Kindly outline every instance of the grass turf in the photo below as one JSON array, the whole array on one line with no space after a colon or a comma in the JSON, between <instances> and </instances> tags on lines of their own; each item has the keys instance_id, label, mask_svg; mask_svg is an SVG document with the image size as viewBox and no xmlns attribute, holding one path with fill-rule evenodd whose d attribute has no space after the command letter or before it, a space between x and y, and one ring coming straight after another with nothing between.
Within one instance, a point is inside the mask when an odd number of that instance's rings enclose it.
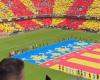
<instances>
[{"instance_id":1,"label":"grass turf","mask_svg":"<svg viewBox=\"0 0 100 80\"><path fill-rule=\"evenodd\" d=\"M22 33L15 35L13 35L7 38L4 38L0 39L0 59L1 59L8 56L9 51L17 50L18 49L27 48L33 45L35 46L37 43L37 47L41 47L48 44L53 44L53 43L67 39L79 39L92 42L99 42L100 40L100 34L84 33L80 32L68 31L63 30L49 29L42 29L42 30L31 32ZM76 78L76 77L64 74L64 73L58 71L47 69L42 68L38 66L30 64L31 63L25 63L25 72L26 80L44 80L45 74L49 74L53 79L54 80L63 80L61 79L66 80L66 79L69 80L75 80Z\"/></svg>"}]
</instances>

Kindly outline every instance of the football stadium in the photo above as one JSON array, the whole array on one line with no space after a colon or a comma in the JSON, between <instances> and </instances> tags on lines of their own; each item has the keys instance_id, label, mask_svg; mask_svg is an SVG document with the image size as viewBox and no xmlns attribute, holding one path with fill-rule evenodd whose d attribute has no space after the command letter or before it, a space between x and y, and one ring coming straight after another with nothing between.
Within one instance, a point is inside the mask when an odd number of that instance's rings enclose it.
<instances>
[{"instance_id":1,"label":"football stadium","mask_svg":"<svg viewBox=\"0 0 100 80\"><path fill-rule=\"evenodd\" d=\"M3 78L2 79L2 75L7 76L11 76L7 74L10 73L14 72L12 66L11 68L10 64L15 64L12 62L8 63L5 67L2 60L7 58L12 59L16 59L23 61L25 66L24 69L24 79L19 79L22 80L100 80L100 0L0 0L0 80L7 80ZM20 80L16 78L17 79L11 78L13 79L6 79L9 80ZM6 74L4 73L9 72Z\"/></svg>"}]
</instances>

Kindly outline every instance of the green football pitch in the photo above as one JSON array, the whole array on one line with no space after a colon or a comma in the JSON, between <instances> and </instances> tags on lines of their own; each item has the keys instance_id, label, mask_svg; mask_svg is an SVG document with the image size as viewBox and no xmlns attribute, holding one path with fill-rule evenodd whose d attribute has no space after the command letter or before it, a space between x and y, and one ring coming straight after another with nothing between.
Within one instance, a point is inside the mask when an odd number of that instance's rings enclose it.
<instances>
[{"instance_id":1,"label":"green football pitch","mask_svg":"<svg viewBox=\"0 0 100 80\"><path fill-rule=\"evenodd\" d=\"M100 34L89 33L81 32L70 31L51 29L42 29L42 30L27 32L20 33L15 35L11 35L10 37L0 39L0 60L6 57L8 57L8 54L10 51L17 50L25 48L29 48L29 50L31 46L41 47L44 46L58 42L63 40L72 39L76 39L83 40L91 42L100 42ZM70 74L66 74L62 72L53 70L40 67L36 65L34 65L30 63L25 62L25 80L45 80L45 75L48 74L52 79L53 80L77 80L77 77L69 75Z\"/></svg>"}]
</instances>

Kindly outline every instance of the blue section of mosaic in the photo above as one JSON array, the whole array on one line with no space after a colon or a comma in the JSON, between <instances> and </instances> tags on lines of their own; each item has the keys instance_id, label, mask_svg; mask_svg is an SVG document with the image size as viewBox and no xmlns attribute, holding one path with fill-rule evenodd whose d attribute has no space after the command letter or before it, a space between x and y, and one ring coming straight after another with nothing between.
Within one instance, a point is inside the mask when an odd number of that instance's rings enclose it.
<instances>
[{"instance_id":1,"label":"blue section of mosaic","mask_svg":"<svg viewBox=\"0 0 100 80\"><path fill-rule=\"evenodd\" d=\"M64 41L54 44L41 48L36 48L38 49L28 51L22 54L20 54L13 57L18 58L19 58L27 62L30 62L34 64L40 64L49 60L62 56L65 54L67 54L73 51L78 50L85 47L93 44L94 43L84 42L86 41L74 40L68 40Z\"/></svg>"}]
</instances>

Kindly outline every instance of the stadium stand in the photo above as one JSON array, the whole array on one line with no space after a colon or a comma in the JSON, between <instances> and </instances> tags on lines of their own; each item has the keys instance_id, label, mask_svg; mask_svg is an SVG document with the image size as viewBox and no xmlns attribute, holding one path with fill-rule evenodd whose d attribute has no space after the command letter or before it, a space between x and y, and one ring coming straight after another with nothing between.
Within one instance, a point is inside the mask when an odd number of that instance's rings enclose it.
<instances>
[{"instance_id":1,"label":"stadium stand","mask_svg":"<svg viewBox=\"0 0 100 80\"><path fill-rule=\"evenodd\" d=\"M33 1L29 0L1 0L0 3L0 22L2 18L3 19L7 19L16 18L21 18L34 15L54 15L52 14L58 15L62 15L75 16L79 17L80 16L91 16L98 17L98 19L100 15L98 14L100 13L99 6L100 1L98 0L67 0L37 0ZM36 19L24 20L12 22L6 23L0 23L1 27L0 28L0 32L4 31L5 32L13 31L17 30L30 29L40 29L40 26L63 26L75 29L88 29L96 31L100 30L99 21L95 20L86 20L82 19L62 18L40 18ZM11 26L11 24L15 24L17 26Z\"/></svg>"},{"instance_id":2,"label":"stadium stand","mask_svg":"<svg viewBox=\"0 0 100 80\"><path fill-rule=\"evenodd\" d=\"M100 21L98 21L90 20L91 21L88 20L81 25L80 26L81 29L86 29L96 31L100 30Z\"/></svg>"},{"instance_id":3,"label":"stadium stand","mask_svg":"<svg viewBox=\"0 0 100 80\"><path fill-rule=\"evenodd\" d=\"M11 32L18 29L21 30L22 30L21 26L20 26L14 22L10 22L12 23L0 23L0 31L3 32L4 31L5 32L9 32L10 31ZM15 17L11 10L9 10L7 6L5 6L1 1L0 3L0 19L10 19L14 17Z\"/></svg>"},{"instance_id":4,"label":"stadium stand","mask_svg":"<svg viewBox=\"0 0 100 80\"><path fill-rule=\"evenodd\" d=\"M74 1L75 0L56 0L55 4L53 8L53 13L56 14L64 14L67 13L65 12L69 10L68 9L70 6L70 4L71 6ZM52 21L52 25L56 25L66 19L53 19Z\"/></svg>"},{"instance_id":5,"label":"stadium stand","mask_svg":"<svg viewBox=\"0 0 100 80\"><path fill-rule=\"evenodd\" d=\"M18 31L22 31L24 29L22 28L17 24L13 22L9 22L11 23L4 23L0 24L0 30L4 31L5 32L9 32Z\"/></svg>"},{"instance_id":6,"label":"stadium stand","mask_svg":"<svg viewBox=\"0 0 100 80\"><path fill-rule=\"evenodd\" d=\"M4 14L4 13L3 11L3 16L7 15L12 14L14 18L15 16L18 17L27 16L32 15L31 11L30 11L19 1L15 0L10 2L7 0L2 0L1 4L5 4L3 8L6 10L8 7L10 11L9 10L9 14ZM37 28L39 27L39 24L34 22L35 21L29 20L25 20L27 21L19 21L15 23L21 26L21 27L26 29ZM9 16L6 18L11 18ZM7 7L7 8L6 9L6 7ZM13 12L10 12L11 11ZM2 15L1 14L1 16L2 16ZM35 27L34 28L34 26L35 26Z\"/></svg>"},{"instance_id":7,"label":"stadium stand","mask_svg":"<svg viewBox=\"0 0 100 80\"><path fill-rule=\"evenodd\" d=\"M55 0L34 0L32 1L34 5L35 5L38 10L38 14L41 15L39 14L44 15L49 14L49 15L53 13L53 8ZM45 18L47 19L43 19L43 22L45 26L47 26L51 24L52 22L52 18Z\"/></svg>"},{"instance_id":8,"label":"stadium stand","mask_svg":"<svg viewBox=\"0 0 100 80\"><path fill-rule=\"evenodd\" d=\"M74 15L78 16L79 15L83 15L84 16L85 15L87 11L89 6L92 4L93 0L87 0L89 1L83 0L75 0L71 6L69 8L66 14L69 15ZM79 24L80 26L84 21L85 23L85 20L73 19L67 19L62 22L57 25L64 26L66 26L71 28L78 29L79 28Z\"/></svg>"},{"instance_id":9,"label":"stadium stand","mask_svg":"<svg viewBox=\"0 0 100 80\"><path fill-rule=\"evenodd\" d=\"M100 0L94 0L93 5L92 3L88 10L86 15L91 16L93 16L100 17L100 7L99 3L100 5ZM80 24L81 29L90 29L95 31L100 30L100 22L98 21L93 21L89 20L91 21L88 20L85 22L81 25Z\"/></svg>"},{"instance_id":10,"label":"stadium stand","mask_svg":"<svg viewBox=\"0 0 100 80\"><path fill-rule=\"evenodd\" d=\"M100 5L100 0L94 0L93 5L92 3L87 12L87 15L92 16L100 17L100 7L99 3Z\"/></svg>"}]
</instances>

